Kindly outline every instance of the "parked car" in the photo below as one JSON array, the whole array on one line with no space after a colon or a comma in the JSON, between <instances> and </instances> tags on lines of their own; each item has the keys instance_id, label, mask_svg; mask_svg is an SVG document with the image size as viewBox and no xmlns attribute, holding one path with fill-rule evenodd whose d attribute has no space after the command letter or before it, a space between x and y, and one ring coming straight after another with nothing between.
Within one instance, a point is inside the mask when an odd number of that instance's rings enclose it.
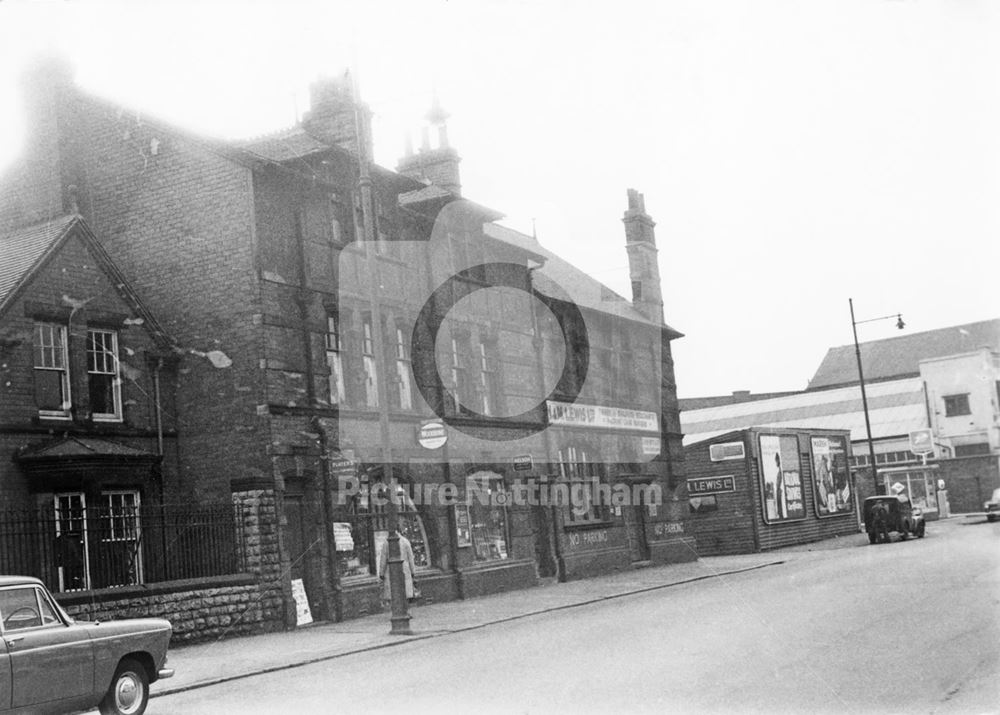
<instances>
[{"instance_id":1,"label":"parked car","mask_svg":"<svg viewBox=\"0 0 1000 715\"><path fill-rule=\"evenodd\" d=\"M0 711L19 713L62 713L98 707L104 715L142 715L147 706L150 683L174 675L165 665L172 628L168 621L160 619L140 619L100 622L77 621L68 616L37 578L0 575Z\"/></svg>"},{"instance_id":2,"label":"parked car","mask_svg":"<svg viewBox=\"0 0 1000 715\"><path fill-rule=\"evenodd\" d=\"M994 490L991 499L984 503L984 509L986 513L987 520L991 522L1000 518L1000 488Z\"/></svg>"},{"instance_id":3,"label":"parked car","mask_svg":"<svg viewBox=\"0 0 1000 715\"><path fill-rule=\"evenodd\" d=\"M901 495L879 495L866 498L863 507L865 527L871 544L890 541L890 533L894 531L900 534L901 539L905 540L911 534L919 538L925 535L925 521L921 510L917 507L913 507L908 497Z\"/></svg>"}]
</instances>

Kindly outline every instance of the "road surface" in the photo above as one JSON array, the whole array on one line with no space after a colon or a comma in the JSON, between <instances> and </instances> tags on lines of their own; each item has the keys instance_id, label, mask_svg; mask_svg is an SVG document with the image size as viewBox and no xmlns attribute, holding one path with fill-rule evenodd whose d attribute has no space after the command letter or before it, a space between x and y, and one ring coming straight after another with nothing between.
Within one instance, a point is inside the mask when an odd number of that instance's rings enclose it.
<instances>
[{"instance_id":1,"label":"road surface","mask_svg":"<svg viewBox=\"0 0 1000 715\"><path fill-rule=\"evenodd\" d=\"M444 713L603 713L607 712L748 713L995 713L1000 705L1000 524L954 520L930 524L926 539L819 551L794 550L785 565L707 580L305 666L152 699L148 713Z\"/></svg>"}]
</instances>

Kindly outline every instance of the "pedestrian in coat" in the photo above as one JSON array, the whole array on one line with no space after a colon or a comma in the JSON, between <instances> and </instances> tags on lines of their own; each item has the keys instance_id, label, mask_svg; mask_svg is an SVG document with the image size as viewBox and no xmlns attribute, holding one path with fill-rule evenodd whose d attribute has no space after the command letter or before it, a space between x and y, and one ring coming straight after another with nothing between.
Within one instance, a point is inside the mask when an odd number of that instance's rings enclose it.
<instances>
[{"instance_id":1,"label":"pedestrian in coat","mask_svg":"<svg viewBox=\"0 0 1000 715\"><path fill-rule=\"evenodd\" d=\"M402 561L406 599L413 600L415 596L414 580L415 566L415 560L412 546L409 540L397 531L399 535L399 550ZM379 575L383 582L383 601L391 601L391 589L390 576L388 568L389 546L387 541L380 553L379 564Z\"/></svg>"}]
</instances>

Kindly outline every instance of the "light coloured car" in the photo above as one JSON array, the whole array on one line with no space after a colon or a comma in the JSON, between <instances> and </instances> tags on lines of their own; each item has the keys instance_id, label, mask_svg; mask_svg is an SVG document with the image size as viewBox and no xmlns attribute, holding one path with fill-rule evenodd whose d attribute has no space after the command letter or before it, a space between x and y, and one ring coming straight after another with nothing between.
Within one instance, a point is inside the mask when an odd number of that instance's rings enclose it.
<instances>
[{"instance_id":1,"label":"light coloured car","mask_svg":"<svg viewBox=\"0 0 1000 715\"><path fill-rule=\"evenodd\" d=\"M991 522L1000 518L1000 488L994 490L991 499L984 503L984 509L986 513L987 520Z\"/></svg>"},{"instance_id":2,"label":"light coloured car","mask_svg":"<svg viewBox=\"0 0 1000 715\"><path fill-rule=\"evenodd\" d=\"M168 646L172 631L170 623L162 619L139 619L98 622L77 621L67 615L39 580L30 577L0 576L0 713L62 713L98 707L104 715L142 715L148 703L150 683L173 675L173 671L165 667Z\"/></svg>"}]
</instances>

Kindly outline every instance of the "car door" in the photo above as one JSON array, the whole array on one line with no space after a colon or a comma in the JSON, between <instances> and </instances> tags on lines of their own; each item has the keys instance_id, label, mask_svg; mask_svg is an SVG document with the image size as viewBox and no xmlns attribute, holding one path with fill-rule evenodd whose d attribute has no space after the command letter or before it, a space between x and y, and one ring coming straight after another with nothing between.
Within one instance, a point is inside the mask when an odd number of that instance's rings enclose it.
<instances>
[{"instance_id":1,"label":"car door","mask_svg":"<svg viewBox=\"0 0 1000 715\"><path fill-rule=\"evenodd\" d=\"M10 659L8 654L6 642L0 638L0 710L5 710L11 708L11 674Z\"/></svg>"},{"instance_id":2,"label":"car door","mask_svg":"<svg viewBox=\"0 0 1000 715\"><path fill-rule=\"evenodd\" d=\"M41 588L33 585L0 588L0 621L11 674L11 706L15 708L31 707L49 703L78 700L91 694L94 688L93 649L87 630L64 622L47 595Z\"/></svg>"}]
</instances>

